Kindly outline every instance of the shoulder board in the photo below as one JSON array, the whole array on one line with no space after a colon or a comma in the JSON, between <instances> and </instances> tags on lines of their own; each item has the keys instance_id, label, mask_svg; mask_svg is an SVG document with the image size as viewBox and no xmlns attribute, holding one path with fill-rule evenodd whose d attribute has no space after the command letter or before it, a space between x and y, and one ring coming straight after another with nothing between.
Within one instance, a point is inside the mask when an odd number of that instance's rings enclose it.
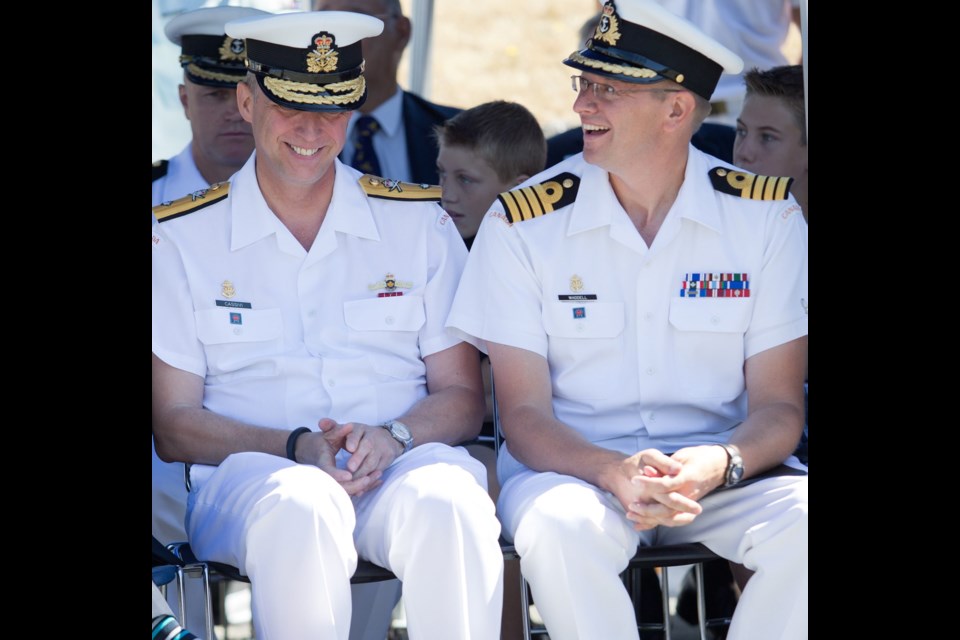
<instances>
[{"instance_id":1,"label":"shoulder board","mask_svg":"<svg viewBox=\"0 0 960 640\"><path fill-rule=\"evenodd\" d=\"M439 186L422 183L413 183L379 177L369 174L364 174L359 181L364 191L369 197L394 200L415 201L440 201L441 190Z\"/></svg>"},{"instance_id":2,"label":"shoulder board","mask_svg":"<svg viewBox=\"0 0 960 640\"><path fill-rule=\"evenodd\" d=\"M199 190L173 201L161 203L153 208L153 212L158 222L162 223L192 213L222 200L227 197L229 189L229 182L212 184L209 188Z\"/></svg>"},{"instance_id":3,"label":"shoulder board","mask_svg":"<svg viewBox=\"0 0 960 640\"><path fill-rule=\"evenodd\" d=\"M168 170L169 162L168 160L160 160L153 163L152 168L152 181L155 181L160 178L165 176Z\"/></svg>"},{"instance_id":4,"label":"shoulder board","mask_svg":"<svg viewBox=\"0 0 960 640\"><path fill-rule=\"evenodd\" d=\"M740 171L736 171L721 167L717 167L709 171L708 175L715 190L746 199L759 200L783 200L787 199L793 179L788 177L779 177L758 175Z\"/></svg>"},{"instance_id":5,"label":"shoulder board","mask_svg":"<svg viewBox=\"0 0 960 640\"><path fill-rule=\"evenodd\" d=\"M498 197L504 207L507 218L512 223L532 219L573 203L579 187L580 178L569 172L564 172L538 184L517 189L502 193Z\"/></svg>"}]
</instances>

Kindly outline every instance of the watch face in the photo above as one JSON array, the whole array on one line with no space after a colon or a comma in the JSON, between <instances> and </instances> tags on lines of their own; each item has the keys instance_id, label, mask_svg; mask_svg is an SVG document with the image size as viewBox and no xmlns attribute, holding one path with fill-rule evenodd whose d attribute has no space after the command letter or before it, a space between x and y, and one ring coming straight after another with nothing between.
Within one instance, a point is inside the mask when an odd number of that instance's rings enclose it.
<instances>
[{"instance_id":1,"label":"watch face","mask_svg":"<svg viewBox=\"0 0 960 640\"><path fill-rule=\"evenodd\" d=\"M400 438L404 440L408 440L411 438L411 434L408 428L403 423L397 422L393 422L391 425L391 431L397 435Z\"/></svg>"},{"instance_id":2,"label":"watch face","mask_svg":"<svg viewBox=\"0 0 960 640\"><path fill-rule=\"evenodd\" d=\"M730 478L731 483L736 483L740 481L742 477L744 470L742 466L736 466L731 469Z\"/></svg>"}]
</instances>

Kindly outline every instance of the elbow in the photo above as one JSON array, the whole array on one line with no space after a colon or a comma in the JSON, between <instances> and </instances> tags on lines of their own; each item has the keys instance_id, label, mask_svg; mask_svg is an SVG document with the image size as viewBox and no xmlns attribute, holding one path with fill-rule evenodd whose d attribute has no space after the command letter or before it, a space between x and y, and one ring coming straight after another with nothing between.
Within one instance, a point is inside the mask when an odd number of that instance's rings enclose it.
<instances>
[{"instance_id":1,"label":"elbow","mask_svg":"<svg viewBox=\"0 0 960 640\"><path fill-rule=\"evenodd\" d=\"M166 440L157 436L156 432L154 432L154 445L158 458L164 462L169 463L177 461L171 448Z\"/></svg>"}]
</instances>

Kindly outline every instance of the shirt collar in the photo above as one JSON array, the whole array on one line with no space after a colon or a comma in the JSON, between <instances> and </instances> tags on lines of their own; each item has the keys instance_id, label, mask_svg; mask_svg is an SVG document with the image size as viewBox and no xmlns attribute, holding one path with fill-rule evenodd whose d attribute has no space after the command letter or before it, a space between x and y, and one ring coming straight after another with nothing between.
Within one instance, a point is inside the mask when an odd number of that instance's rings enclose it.
<instances>
[{"instance_id":1,"label":"shirt collar","mask_svg":"<svg viewBox=\"0 0 960 640\"><path fill-rule=\"evenodd\" d=\"M567 233L571 235L605 226L611 225L614 219L614 213L622 208L609 182L609 174L603 169L595 165L585 162L580 154L579 159L583 164L577 198L574 202Z\"/></svg>"},{"instance_id":2,"label":"shirt collar","mask_svg":"<svg viewBox=\"0 0 960 640\"><path fill-rule=\"evenodd\" d=\"M721 220L717 204L717 200L713 195L714 190L708 176L709 170L724 163L698 150L690 144L683 183L671 210L679 212L679 216L700 224L717 231L721 230Z\"/></svg>"},{"instance_id":3,"label":"shirt collar","mask_svg":"<svg viewBox=\"0 0 960 640\"><path fill-rule=\"evenodd\" d=\"M230 185L230 194L232 225L231 250L238 250L277 232L281 223L268 206L259 188L255 172L255 150L245 165L238 171ZM318 236L328 236L332 238L338 232L373 240L380 239L368 200L358 181L362 174L334 159L335 178L332 198Z\"/></svg>"},{"instance_id":4,"label":"shirt collar","mask_svg":"<svg viewBox=\"0 0 960 640\"><path fill-rule=\"evenodd\" d=\"M334 164L335 178L333 195L321 231L327 228L332 232L339 232L357 237L379 241L380 237L373 215L369 199L359 183L362 173L342 163L337 159Z\"/></svg>"},{"instance_id":5,"label":"shirt collar","mask_svg":"<svg viewBox=\"0 0 960 640\"><path fill-rule=\"evenodd\" d=\"M577 199L574 205L568 229L568 236L615 223L614 213L622 209L609 181L609 175L605 170L583 161L584 165ZM722 163L716 160L711 164L708 156L690 145L683 183L671 210L675 215L668 214L668 219L679 216L718 231L721 226L716 197L705 197L704 190L714 191L706 177L709 170Z\"/></svg>"},{"instance_id":6,"label":"shirt collar","mask_svg":"<svg viewBox=\"0 0 960 640\"><path fill-rule=\"evenodd\" d=\"M254 151L248 160L234 176L231 182L229 195L231 219L231 250L238 250L276 232L276 218L266 203L259 188L255 170L256 151Z\"/></svg>"}]
</instances>

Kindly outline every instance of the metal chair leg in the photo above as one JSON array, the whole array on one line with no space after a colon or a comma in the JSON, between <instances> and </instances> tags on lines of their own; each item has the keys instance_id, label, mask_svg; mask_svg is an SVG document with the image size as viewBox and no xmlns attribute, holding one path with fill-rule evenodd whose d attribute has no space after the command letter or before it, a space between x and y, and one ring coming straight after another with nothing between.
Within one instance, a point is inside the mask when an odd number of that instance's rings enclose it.
<instances>
[{"instance_id":1,"label":"metal chair leg","mask_svg":"<svg viewBox=\"0 0 960 640\"><path fill-rule=\"evenodd\" d=\"M706 621L705 594L703 571L703 563L697 563L694 567L696 581L697 599L698 624L701 640L707 640Z\"/></svg>"},{"instance_id":2,"label":"metal chair leg","mask_svg":"<svg viewBox=\"0 0 960 640\"><path fill-rule=\"evenodd\" d=\"M665 640L671 640L671 625L669 599L669 574L668 567L661 567L660 571L661 575L661 589L663 609L663 617L664 621L663 626Z\"/></svg>"},{"instance_id":3,"label":"metal chair leg","mask_svg":"<svg viewBox=\"0 0 960 640\"><path fill-rule=\"evenodd\" d=\"M521 576L521 611L523 630L524 640L531 640L532 634L529 610L530 604L528 586L526 579Z\"/></svg>"},{"instance_id":4,"label":"metal chair leg","mask_svg":"<svg viewBox=\"0 0 960 640\"><path fill-rule=\"evenodd\" d=\"M212 602L209 578L209 569L205 563L198 564L188 564L181 568L178 584L181 588L180 594L182 615L181 622L182 626L192 629L205 628L206 640L216 640L212 610ZM187 607L185 593L186 582L185 578L189 578L192 583L199 580L202 600L202 619L197 620L195 607Z\"/></svg>"}]
</instances>

